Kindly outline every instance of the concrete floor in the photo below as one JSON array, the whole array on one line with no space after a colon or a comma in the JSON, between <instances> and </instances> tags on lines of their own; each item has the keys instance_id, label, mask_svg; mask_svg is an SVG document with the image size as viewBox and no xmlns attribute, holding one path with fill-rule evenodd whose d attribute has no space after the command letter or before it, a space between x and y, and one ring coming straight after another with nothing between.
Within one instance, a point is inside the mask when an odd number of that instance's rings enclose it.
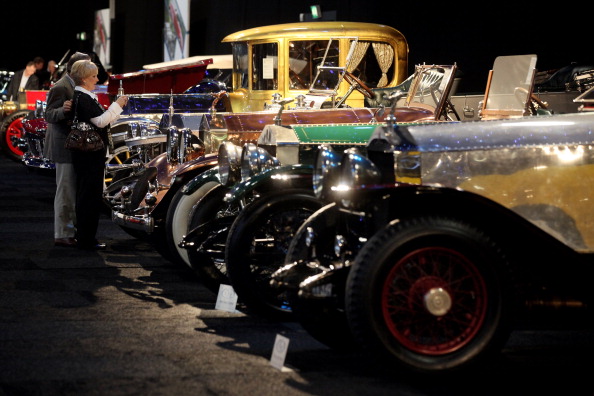
<instances>
[{"instance_id":1,"label":"concrete floor","mask_svg":"<svg viewBox=\"0 0 594 396\"><path fill-rule=\"evenodd\" d=\"M189 270L167 262L146 243L133 238L114 225L106 214L101 220L98 237L109 245L106 251L92 252L53 247L53 206L54 178L51 172L35 172L0 155L0 395L321 395L483 395L544 394L593 395L594 385L590 380L594 365L591 360L594 344L592 332L546 333L522 332L514 335L501 361L495 362L490 370L469 376L434 379L412 377L402 372L364 361L357 353L338 353L317 342L296 323L271 321L237 312L215 310L216 297ZM269 363L275 338L279 333L290 340L283 369L275 368Z\"/></svg>"}]
</instances>

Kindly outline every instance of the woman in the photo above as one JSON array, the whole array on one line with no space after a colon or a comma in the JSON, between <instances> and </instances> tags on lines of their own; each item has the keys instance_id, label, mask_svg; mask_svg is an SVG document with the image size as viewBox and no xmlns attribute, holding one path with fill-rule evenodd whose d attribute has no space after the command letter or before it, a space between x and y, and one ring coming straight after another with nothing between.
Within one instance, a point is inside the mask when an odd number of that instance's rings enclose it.
<instances>
[{"instance_id":1,"label":"woman","mask_svg":"<svg viewBox=\"0 0 594 396\"><path fill-rule=\"evenodd\" d=\"M104 179L106 148L93 152L72 152L72 159L77 182L76 205L77 230L76 232L77 248L91 250L105 249L106 245L97 241L96 236L102 204L102 198ZM74 90L73 103L74 114L78 121L89 122L97 127L106 147L108 146L108 137L107 132L109 124L116 119L128 101L127 96L121 96L106 110L99 103L96 96L92 91L98 81L98 67L89 60L79 60L72 65L71 76L76 85Z\"/></svg>"},{"instance_id":2,"label":"woman","mask_svg":"<svg viewBox=\"0 0 594 396\"><path fill-rule=\"evenodd\" d=\"M70 123L72 119L72 98L74 94L75 84L70 75L73 64L77 61L86 59L90 60L90 56L81 52L77 52L68 59L65 74L52 86L47 95L47 103L45 113L45 118L47 122L47 128L45 137L44 152L45 156L54 162L56 177L56 192L54 202L54 245L64 247L76 247L76 241L75 237L76 231L75 205L76 199L76 176L72 162L72 152L64 147L67 135L70 130Z\"/></svg>"}]
</instances>

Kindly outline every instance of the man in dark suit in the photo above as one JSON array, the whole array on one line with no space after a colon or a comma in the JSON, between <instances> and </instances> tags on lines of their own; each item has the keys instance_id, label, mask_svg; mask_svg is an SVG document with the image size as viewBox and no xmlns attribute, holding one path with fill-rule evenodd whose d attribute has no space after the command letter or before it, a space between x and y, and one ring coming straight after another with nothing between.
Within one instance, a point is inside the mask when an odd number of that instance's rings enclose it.
<instances>
[{"instance_id":1,"label":"man in dark suit","mask_svg":"<svg viewBox=\"0 0 594 396\"><path fill-rule=\"evenodd\" d=\"M71 110L75 84L69 74L74 63L79 60L85 59L90 60L90 56L81 52L77 52L70 57L66 67L66 73L48 92L45 115L48 124L44 144L44 156L55 163L56 175L56 193L54 201L54 246L69 247L76 247L75 233L76 229L75 209L76 189L76 178L72 161L71 152L64 148L66 138L70 129L68 121L72 119Z\"/></svg>"},{"instance_id":2,"label":"man in dark suit","mask_svg":"<svg viewBox=\"0 0 594 396\"><path fill-rule=\"evenodd\" d=\"M27 63L26 68L15 72L15 73L7 89L7 94L8 100L17 101L19 100L19 92L27 90L38 90L40 89L38 77L35 75L36 67L33 61Z\"/></svg>"},{"instance_id":3,"label":"man in dark suit","mask_svg":"<svg viewBox=\"0 0 594 396\"><path fill-rule=\"evenodd\" d=\"M39 85L39 89L49 89L49 85L50 75L49 71L45 67L45 60L41 57L38 56L33 59L36 69L35 75L37 76Z\"/></svg>"}]
</instances>

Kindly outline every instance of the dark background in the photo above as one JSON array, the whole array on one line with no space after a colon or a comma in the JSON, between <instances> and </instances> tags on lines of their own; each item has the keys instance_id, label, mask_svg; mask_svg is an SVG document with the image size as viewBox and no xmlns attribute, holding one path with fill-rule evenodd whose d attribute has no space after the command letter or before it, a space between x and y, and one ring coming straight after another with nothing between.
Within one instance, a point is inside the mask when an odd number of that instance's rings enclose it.
<instances>
[{"instance_id":1,"label":"dark background","mask_svg":"<svg viewBox=\"0 0 594 396\"><path fill-rule=\"evenodd\" d=\"M358 0L300 2L281 0L256 1L252 0L192 0L190 4L190 56L228 54L231 46L220 42L226 35L243 29L280 23L299 22L299 14L308 14L310 5L320 5L323 17L333 13L337 20L376 23L392 26L405 35L409 45L409 73L416 64L457 64L463 76L458 92L484 92L489 69L497 56L506 55L534 54L538 56L537 67L539 71L553 70L575 63L582 65L594 65L594 56L588 40L591 35L590 22L587 17L593 7L583 3L554 3L554 7L545 6L543 2L493 2L488 5L476 2L409 2ZM16 71L23 68L28 61L37 56L58 61L68 49L87 51L92 50L94 10L109 8L110 0L67 0L41 3L5 0L2 6L3 29L5 36L0 52L0 69ZM141 70L143 65L163 61L162 36L164 0L115 0L115 18L111 24L112 69L115 74ZM76 40L76 34L84 31L87 35L87 41Z\"/></svg>"}]
</instances>

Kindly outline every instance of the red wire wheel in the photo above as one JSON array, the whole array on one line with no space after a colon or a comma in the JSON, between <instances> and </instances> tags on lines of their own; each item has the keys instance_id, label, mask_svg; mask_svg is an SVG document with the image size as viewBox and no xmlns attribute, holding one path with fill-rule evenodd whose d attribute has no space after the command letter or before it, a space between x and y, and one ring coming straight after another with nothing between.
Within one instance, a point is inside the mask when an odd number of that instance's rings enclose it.
<instances>
[{"instance_id":1,"label":"red wire wheel","mask_svg":"<svg viewBox=\"0 0 594 396\"><path fill-rule=\"evenodd\" d=\"M23 120L26 114L21 112L17 113L14 113L5 119L2 125L2 147L6 152L7 155L13 159L20 160L25 153L16 146L16 139L23 138L24 134ZM13 143L13 137L15 140Z\"/></svg>"},{"instance_id":2,"label":"red wire wheel","mask_svg":"<svg viewBox=\"0 0 594 396\"><path fill-rule=\"evenodd\" d=\"M439 247L427 247L412 252L397 262L389 273L383 286L381 297L383 317L390 332L403 346L421 354L438 355L450 353L462 347L474 338L484 321L487 307L487 289L482 277L471 260L456 251Z\"/></svg>"},{"instance_id":3,"label":"red wire wheel","mask_svg":"<svg viewBox=\"0 0 594 396\"><path fill-rule=\"evenodd\" d=\"M505 253L487 232L460 219L425 215L400 220L380 230L365 243L353 262L348 276L345 294L345 303L349 326L366 353L375 359L380 358L419 372L447 372L484 363L501 350L508 338L513 320L513 290L511 278L511 266Z\"/></svg>"}]
</instances>

